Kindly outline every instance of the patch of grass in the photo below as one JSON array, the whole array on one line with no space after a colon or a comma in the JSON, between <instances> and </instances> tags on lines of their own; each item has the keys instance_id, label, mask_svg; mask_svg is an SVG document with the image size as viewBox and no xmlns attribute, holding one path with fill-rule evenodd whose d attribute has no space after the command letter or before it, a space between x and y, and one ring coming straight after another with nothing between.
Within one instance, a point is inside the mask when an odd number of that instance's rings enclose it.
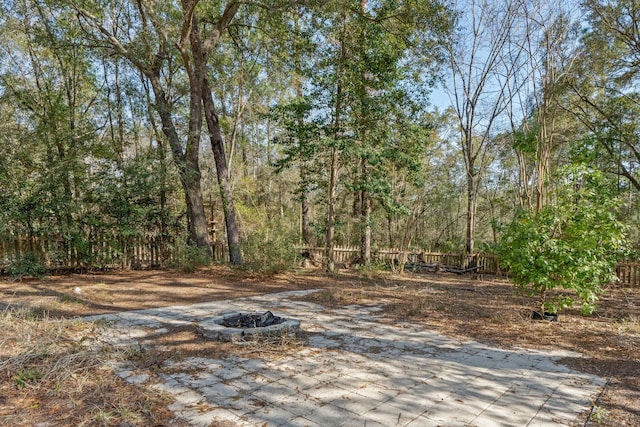
<instances>
[{"instance_id":1,"label":"patch of grass","mask_svg":"<svg viewBox=\"0 0 640 427\"><path fill-rule=\"evenodd\" d=\"M108 411L101 408L96 408L95 413L93 416L93 421L99 425L112 425L114 421L115 417L113 411Z\"/></svg>"},{"instance_id":2,"label":"patch of grass","mask_svg":"<svg viewBox=\"0 0 640 427\"><path fill-rule=\"evenodd\" d=\"M320 299L324 304L328 304L336 302L336 298L334 293L332 289L323 289L322 291L318 293Z\"/></svg>"},{"instance_id":3,"label":"patch of grass","mask_svg":"<svg viewBox=\"0 0 640 427\"><path fill-rule=\"evenodd\" d=\"M12 378L13 382L18 388L22 388L26 387L28 383L35 383L42 379L42 374L38 370L31 368L27 368L16 373Z\"/></svg>"},{"instance_id":4,"label":"patch of grass","mask_svg":"<svg viewBox=\"0 0 640 427\"><path fill-rule=\"evenodd\" d=\"M510 323L511 321L512 320L503 315L499 313L497 314L492 314L491 317L491 321L493 324L500 325L506 325Z\"/></svg>"},{"instance_id":5,"label":"patch of grass","mask_svg":"<svg viewBox=\"0 0 640 427\"><path fill-rule=\"evenodd\" d=\"M640 334L640 319L635 315L631 315L622 319L617 323L618 329L621 333L625 333Z\"/></svg>"},{"instance_id":6,"label":"patch of grass","mask_svg":"<svg viewBox=\"0 0 640 427\"><path fill-rule=\"evenodd\" d=\"M102 290L94 294L101 300L108 300L112 298L112 293L105 290Z\"/></svg>"},{"instance_id":7,"label":"patch of grass","mask_svg":"<svg viewBox=\"0 0 640 427\"><path fill-rule=\"evenodd\" d=\"M596 423L597 424L602 424L606 422L608 418L608 411L604 408L598 405L594 406L591 413L590 420Z\"/></svg>"},{"instance_id":8,"label":"patch of grass","mask_svg":"<svg viewBox=\"0 0 640 427\"><path fill-rule=\"evenodd\" d=\"M112 326L114 321L102 318L100 318L93 322L93 323L96 328L100 329L104 329Z\"/></svg>"},{"instance_id":9,"label":"patch of grass","mask_svg":"<svg viewBox=\"0 0 640 427\"><path fill-rule=\"evenodd\" d=\"M41 304L29 308L25 307L21 307L18 311L13 312L14 316L19 319L22 318L32 320L41 320L49 318L51 310L51 307L48 305Z\"/></svg>"},{"instance_id":10,"label":"patch of grass","mask_svg":"<svg viewBox=\"0 0 640 427\"><path fill-rule=\"evenodd\" d=\"M406 305L405 304L406 309L405 313L407 317L417 317L424 316L431 308L430 299L425 296L417 296L414 298L410 299Z\"/></svg>"},{"instance_id":11,"label":"patch of grass","mask_svg":"<svg viewBox=\"0 0 640 427\"><path fill-rule=\"evenodd\" d=\"M355 289L346 289L334 287L324 289L318 294L322 304L329 305L343 305L356 304L369 298L369 294L366 290L354 288Z\"/></svg>"},{"instance_id":12,"label":"patch of grass","mask_svg":"<svg viewBox=\"0 0 640 427\"><path fill-rule=\"evenodd\" d=\"M82 304L85 302L80 299L74 296L67 293L63 293L59 298L59 301L65 303L75 303Z\"/></svg>"},{"instance_id":13,"label":"patch of grass","mask_svg":"<svg viewBox=\"0 0 640 427\"><path fill-rule=\"evenodd\" d=\"M373 261L368 264L357 265L356 269L359 273L368 279L381 278L388 274L390 270L389 266L386 262L382 261Z\"/></svg>"},{"instance_id":14,"label":"patch of grass","mask_svg":"<svg viewBox=\"0 0 640 427\"><path fill-rule=\"evenodd\" d=\"M18 384L24 384L36 379L46 386L61 382L82 371L103 364L104 360L100 360L100 352L91 347L95 333L94 326L88 323L84 324L75 320L57 319L51 318L45 310L31 310L24 307L16 310L10 309L5 310L0 317L0 327L4 332L0 347L8 349L8 353L0 362L1 369L12 373Z\"/></svg>"}]
</instances>

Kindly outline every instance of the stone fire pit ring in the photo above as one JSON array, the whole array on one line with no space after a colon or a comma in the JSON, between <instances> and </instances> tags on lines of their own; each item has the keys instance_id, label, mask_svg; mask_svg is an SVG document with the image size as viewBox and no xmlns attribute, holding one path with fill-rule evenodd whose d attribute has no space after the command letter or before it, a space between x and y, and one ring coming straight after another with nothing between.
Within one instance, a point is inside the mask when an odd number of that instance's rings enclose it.
<instances>
[{"instance_id":1,"label":"stone fire pit ring","mask_svg":"<svg viewBox=\"0 0 640 427\"><path fill-rule=\"evenodd\" d=\"M266 313L257 312L253 313L230 312L214 317L209 318L198 323L198 329L204 337L220 341L233 342L240 342L246 340L247 338L297 335L300 330L300 321L296 319L288 319L276 316L274 317L280 322L266 326L250 326L242 327L226 326L232 321L240 316L244 317L255 318L264 316L271 313L267 311Z\"/></svg>"}]
</instances>

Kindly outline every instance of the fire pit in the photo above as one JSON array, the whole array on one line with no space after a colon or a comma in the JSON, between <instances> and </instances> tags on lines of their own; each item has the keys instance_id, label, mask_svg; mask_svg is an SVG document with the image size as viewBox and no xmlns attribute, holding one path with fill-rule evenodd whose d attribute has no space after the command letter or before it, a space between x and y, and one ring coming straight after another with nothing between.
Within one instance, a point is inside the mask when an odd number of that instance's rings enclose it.
<instances>
[{"instance_id":1,"label":"fire pit","mask_svg":"<svg viewBox=\"0 0 640 427\"><path fill-rule=\"evenodd\" d=\"M216 340L227 341L241 341L248 337L267 336L271 337L275 336L296 335L300 329L300 321L295 319L287 319L282 317L276 316L270 311L262 313L240 313L234 312L211 318L203 321L199 323L199 330L203 336Z\"/></svg>"}]
</instances>

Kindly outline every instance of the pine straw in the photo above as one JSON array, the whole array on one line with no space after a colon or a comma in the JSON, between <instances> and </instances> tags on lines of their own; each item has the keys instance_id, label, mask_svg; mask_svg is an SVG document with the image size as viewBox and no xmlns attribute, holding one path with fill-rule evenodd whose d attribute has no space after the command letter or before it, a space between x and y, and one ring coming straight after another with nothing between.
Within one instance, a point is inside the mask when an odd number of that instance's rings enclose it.
<instances>
[{"instance_id":1,"label":"pine straw","mask_svg":"<svg viewBox=\"0 0 640 427\"><path fill-rule=\"evenodd\" d=\"M267 354L270 360L287 357L305 347L306 341L301 333L284 333L280 335L258 335L248 336L241 340L236 342L240 347L236 354L242 356L262 357Z\"/></svg>"}]
</instances>

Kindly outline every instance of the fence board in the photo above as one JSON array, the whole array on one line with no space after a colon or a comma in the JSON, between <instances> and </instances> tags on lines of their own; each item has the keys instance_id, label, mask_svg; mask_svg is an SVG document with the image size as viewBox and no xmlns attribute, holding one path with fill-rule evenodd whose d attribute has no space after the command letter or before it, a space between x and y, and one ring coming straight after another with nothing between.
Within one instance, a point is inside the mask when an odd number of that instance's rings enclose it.
<instances>
[{"instance_id":1,"label":"fence board","mask_svg":"<svg viewBox=\"0 0 640 427\"><path fill-rule=\"evenodd\" d=\"M633 287L640 287L640 263L636 262L630 262L626 261L618 264L616 268L616 273L619 279L621 284Z\"/></svg>"}]
</instances>

